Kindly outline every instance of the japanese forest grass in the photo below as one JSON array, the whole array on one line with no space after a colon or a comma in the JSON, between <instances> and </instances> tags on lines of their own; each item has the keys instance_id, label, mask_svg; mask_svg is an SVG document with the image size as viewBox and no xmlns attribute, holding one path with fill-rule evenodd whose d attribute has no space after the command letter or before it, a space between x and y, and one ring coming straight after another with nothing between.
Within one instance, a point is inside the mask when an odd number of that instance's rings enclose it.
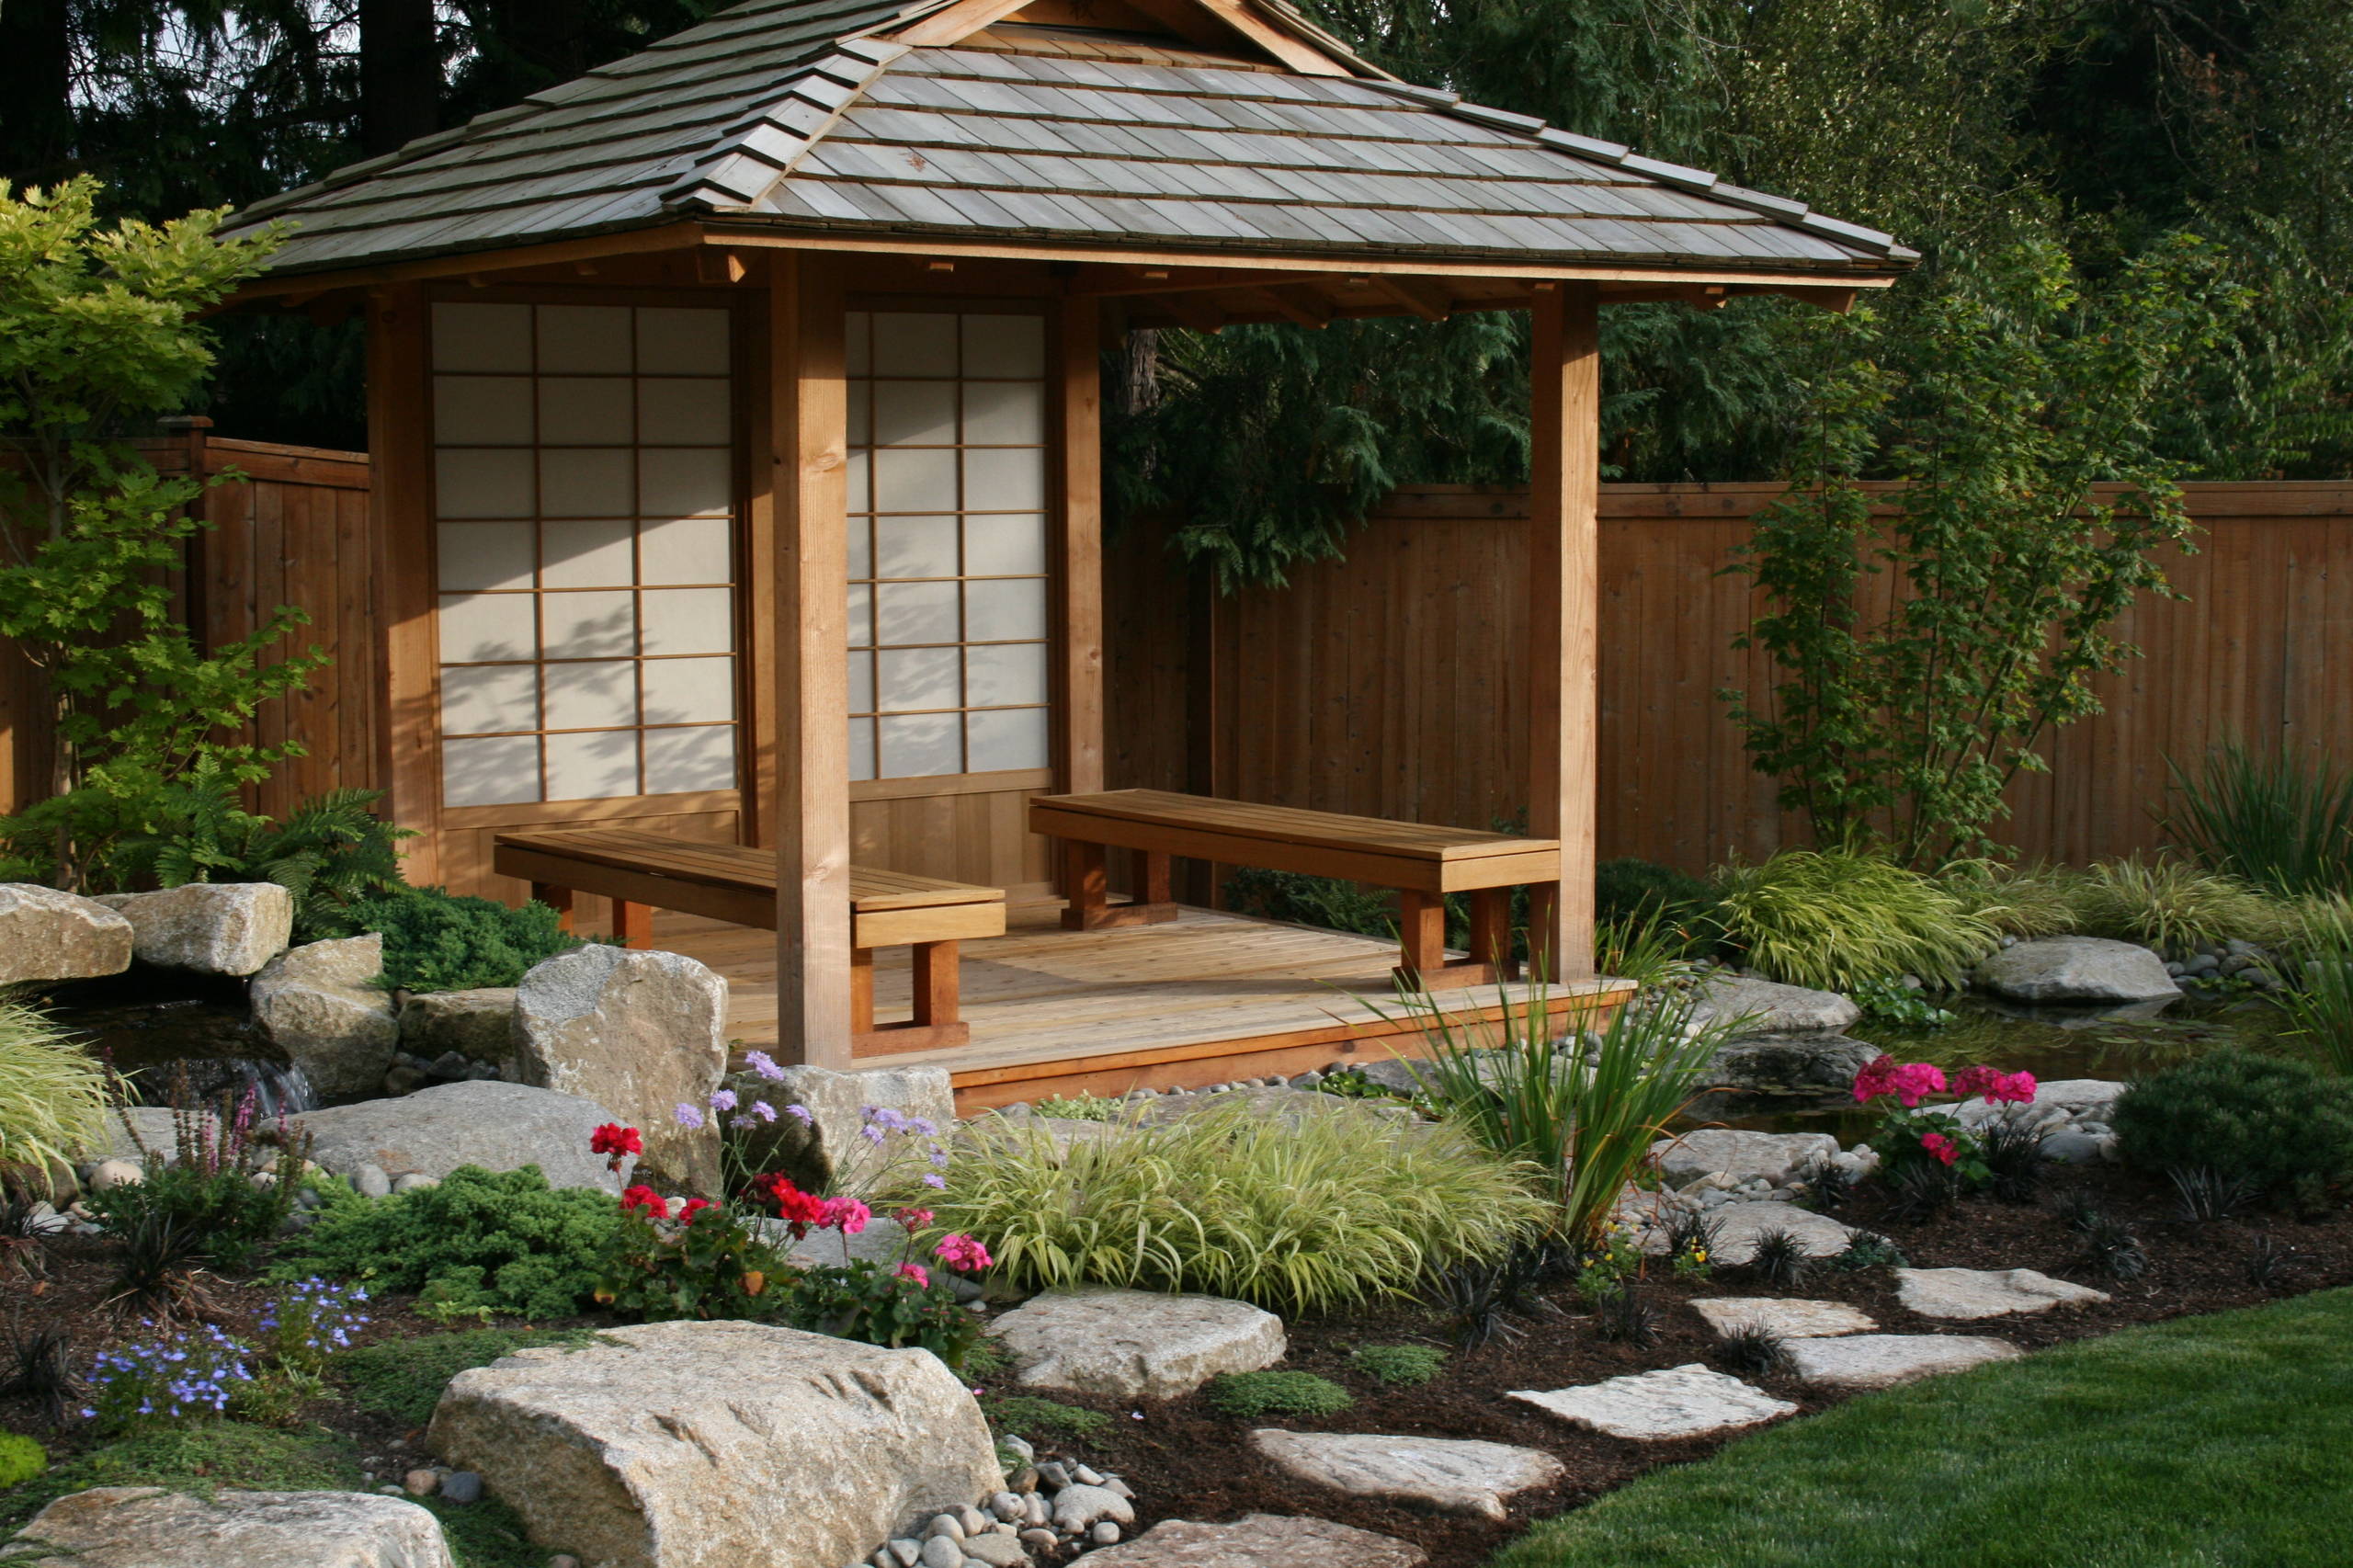
<instances>
[{"instance_id":1,"label":"japanese forest grass","mask_svg":"<svg viewBox=\"0 0 2353 1568\"><path fill-rule=\"evenodd\" d=\"M995 1256L995 1277L1021 1289L1051 1289L1092 1284L1203 1292L1253 1301L1281 1312L1320 1311L1412 1290L1430 1275L1467 1259L1495 1256L1548 1212L1521 1165L1496 1157L1448 1125L1412 1122L1335 1099L1329 1109L1292 1119L1239 1105L1205 1109L1157 1126L1132 1119L1115 1136L1061 1146L1046 1130L1014 1127L966 1132L974 1143L945 1171L946 1188L925 1198L939 1226L981 1236Z\"/></svg>"}]
</instances>

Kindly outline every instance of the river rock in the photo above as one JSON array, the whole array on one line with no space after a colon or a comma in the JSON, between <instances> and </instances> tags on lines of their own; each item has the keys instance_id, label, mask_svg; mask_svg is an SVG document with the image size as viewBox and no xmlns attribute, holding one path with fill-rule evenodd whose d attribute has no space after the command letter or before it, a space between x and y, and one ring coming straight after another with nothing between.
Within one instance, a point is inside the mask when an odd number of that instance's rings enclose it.
<instances>
[{"instance_id":1,"label":"river rock","mask_svg":"<svg viewBox=\"0 0 2353 1568\"><path fill-rule=\"evenodd\" d=\"M1860 1311L1844 1303L1814 1300L1760 1298L1711 1298L1694 1300L1690 1305L1720 1336L1758 1329L1783 1339L1834 1336L1871 1331L1877 1327L1875 1321Z\"/></svg>"},{"instance_id":2,"label":"river rock","mask_svg":"<svg viewBox=\"0 0 2353 1568\"><path fill-rule=\"evenodd\" d=\"M2011 1000L2039 1004L2140 1003L2179 996L2180 989L2158 955L2146 948L2121 941L2077 936L2063 936L2024 940L1996 952L1978 967L1976 983Z\"/></svg>"},{"instance_id":3,"label":"river rock","mask_svg":"<svg viewBox=\"0 0 2353 1568\"><path fill-rule=\"evenodd\" d=\"M2063 1281L2025 1267L1994 1271L1951 1268L1898 1268L1893 1270L1902 1306L1922 1316L1949 1320L1972 1320L2004 1315L2041 1312L2060 1304L2104 1303L2113 1299L2106 1292Z\"/></svg>"},{"instance_id":4,"label":"river rock","mask_svg":"<svg viewBox=\"0 0 2353 1568\"><path fill-rule=\"evenodd\" d=\"M1745 1036L1724 1043L1706 1068L1701 1085L1715 1089L1757 1089L1788 1088L1843 1091L1850 1088L1859 1072L1881 1053L1880 1047L1834 1032L1781 1032Z\"/></svg>"},{"instance_id":5,"label":"river rock","mask_svg":"<svg viewBox=\"0 0 2353 1568\"><path fill-rule=\"evenodd\" d=\"M927 1350L893 1350L768 1324L725 1321L658 1323L606 1330L583 1348L532 1348L457 1375L440 1398L427 1437L447 1461L481 1471L490 1491L521 1514L535 1538L612 1568L837 1568L870 1555L878 1542L914 1535L924 1520L985 1497L1003 1484L985 1420L965 1385Z\"/></svg>"},{"instance_id":6,"label":"river rock","mask_svg":"<svg viewBox=\"0 0 2353 1568\"><path fill-rule=\"evenodd\" d=\"M1419 1547L1394 1538L1317 1518L1255 1514L1224 1525L1167 1519L1135 1540L1086 1554L1090 1568L1422 1568L1427 1558Z\"/></svg>"},{"instance_id":7,"label":"river rock","mask_svg":"<svg viewBox=\"0 0 2353 1568\"><path fill-rule=\"evenodd\" d=\"M1281 1319L1247 1303L1207 1296L1102 1289L1043 1294L995 1320L995 1332L1019 1363L1017 1381L1025 1386L1130 1399L1169 1399L1190 1392L1218 1374L1261 1369L1282 1358L1288 1346Z\"/></svg>"},{"instance_id":8,"label":"river rock","mask_svg":"<svg viewBox=\"0 0 2353 1568\"><path fill-rule=\"evenodd\" d=\"M1961 1370L1990 1361L2019 1358L2021 1351L2006 1342L1991 1338L1958 1335L1878 1334L1789 1341L1785 1348L1791 1371L1807 1384L1849 1392L1883 1388L1934 1375Z\"/></svg>"},{"instance_id":9,"label":"river rock","mask_svg":"<svg viewBox=\"0 0 2353 1568\"><path fill-rule=\"evenodd\" d=\"M629 1179L633 1161L625 1157L620 1174L608 1170L608 1157L589 1152L594 1129L618 1119L612 1111L593 1100L528 1085L485 1080L441 1085L400 1096L310 1111L290 1120L314 1139L311 1158L331 1172L348 1176L373 1165L390 1181L413 1175L439 1179L463 1165L497 1172L539 1165L551 1187L596 1188L618 1194Z\"/></svg>"},{"instance_id":10,"label":"river rock","mask_svg":"<svg viewBox=\"0 0 2353 1568\"><path fill-rule=\"evenodd\" d=\"M1506 1517L1506 1500L1518 1493L1555 1483L1566 1472L1561 1461L1543 1451L1494 1442L1423 1437L1302 1432L1262 1427L1251 1433L1252 1445L1259 1454L1292 1476L1358 1496L1405 1500L1449 1512L1475 1514L1501 1522Z\"/></svg>"},{"instance_id":11,"label":"river rock","mask_svg":"<svg viewBox=\"0 0 2353 1568\"><path fill-rule=\"evenodd\" d=\"M1736 1186L1761 1178L1773 1187L1781 1187L1810 1164L1833 1158L1841 1152L1836 1138L1822 1133L1773 1133L1722 1129L1699 1129L1653 1144L1651 1152L1669 1185L1680 1187L1703 1176L1721 1172Z\"/></svg>"},{"instance_id":12,"label":"river rock","mask_svg":"<svg viewBox=\"0 0 2353 1568\"><path fill-rule=\"evenodd\" d=\"M591 944L544 960L527 972L517 989L510 1075L522 1083L594 1100L642 1131L644 1167L673 1183L704 1192L715 1191L720 1181L718 1125L705 1107L726 1070L727 983L707 966L684 955ZM707 1119L701 1128L684 1127L676 1118L683 1103Z\"/></svg>"},{"instance_id":13,"label":"river rock","mask_svg":"<svg viewBox=\"0 0 2353 1568\"><path fill-rule=\"evenodd\" d=\"M510 986L409 994L403 1001L398 1014L402 1048L417 1056L432 1060L452 1051L474 1062L503 1062L512 1054L517 990Z\"/></svg>"},{"instance_id":14,"label":"river rock","mask_svg":"<svg viewBox=\"0 0 2353 1568\"><path fill-rule=\"evenodd\" d=\"M1735 1378L1696 1364L1609 1379L1601 1382L1547 1392L1514 1390L1507 1397L1531 1405L1574 1425L1622 1438L1650 1441L1695 1437L1752 1425L1794 1413L1800 1406L1773 1397Z\"/></svg>"},{"instance_id":15,"label":"river rock","mask_svg":"<svg viewBox=\"0 0 2353 1568\"><path fill-rule=\"evenodd\" d=\"M1691 1018L1697 1025L1746 1017L1742 1034L1827 1033L1841 1031L1861 1019L1861 1007L1844 994L1739 976L1719 971L1701 985Z\"/></svg>"},{"instance_id":16,"label":"river rock","mask_svg":"<svg viewBox=\"0 0 2353 1568\"><path fill-rule=\"evenodd\" d=\"M2129 1086L2124 1082L2107 1080L2072 1079L2038 1082L2033 1102L2036 1108L2054 1107L2074 1118L2106 1120L2106 1114Z\"/></svg>"},{"instance_id":17,"label":"river rock","mask_svg":"<svg viewBox=\"0 0 2353 1568\"><path fill-rule=\"evenodd\" d=\"M435 1515L412 1501L369 1493L221 1491L209 1499L147 1486L96 1488L61 1497L37 1514L0 1553L7 1568L451 1568L452 1560Z\"/></svg>"},{"instance_id":18,"label":"river rock","mask_svg":"<svg viewBox=\"0 0 2353 1568\"><path fill-rule=\"evenodd\" d=\"M36 883L0 883L0 986L102 977L119 973L128 968L133 956L134 934L131 921L104 903Z\"/></svg>"},{"instance_id":19,"label":"river rock","mask_svg":"<svg viewBox=\"0 0 2353 1568\"><path fill-rule=\"evenodd\" d=\"M801 1106L809 1119L787 1113L745 1133L745 1155L754 1169L781 1169L812 1190L864 1190L885 1159L922 1153L906 1146L909 1139L920 1139L925 1150L936 1142L943 1147L958 1125L949 1072L943 1068L903 1066L846 1071L795 1065L778 1067L774 1079L756 1072L737 1072L728 1082L745 1105L763 1100L781 1113L790 1106ZM870 1108L893 1113L908 1124L928 1126L932 1131L892 1135L881 1151L861 1136Z\"/></svg>"},{"instance_id":20,"label":"river rock","mask_svg":"<svg viewBox=\"0 0 2353 1568\"><path fill-rule=\"evenodd\" d=\"M290 890L274 882L249 883L194 883L155 892L110 895L100 900L125 916L134 928L134 956L143 963L194 971L238 977L252 976L290 946L294 910Z\"/></svg>"},{"instance_id":21,"label":"river rock","mask_svg":"<svg viewBox=\"0 0 2353 1568\"><path fill-rule=\"evenodd\" d=\"M267 1036L301 1070L318 1094L328 1098L374 1092L391 1065L400 1037L389 994L378 984L382 971L382 937L371 934L316 942L293 949L270 960L253 980L249 994L256 1019Z\"/></svg>"}]
</instances>

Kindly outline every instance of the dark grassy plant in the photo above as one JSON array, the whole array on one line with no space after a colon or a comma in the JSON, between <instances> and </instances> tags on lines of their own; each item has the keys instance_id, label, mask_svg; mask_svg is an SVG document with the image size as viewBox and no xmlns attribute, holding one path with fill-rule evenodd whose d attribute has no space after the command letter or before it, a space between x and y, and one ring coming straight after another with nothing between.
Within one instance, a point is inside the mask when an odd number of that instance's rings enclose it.
<instances>
[{"instance_id":1,"label":"dark grassy plant","mask_svg":"<svg viewBox=\"0 0 2353 1568\"><path fill-rule=\"evenodd\" d=\"M1664 1226L1664 1237L1670 1258L1695 1256L1713 1261L1719 1249L1721 1223L1704 1210L1677 1210L1670 1214Z\"/></svg>"},{"instance_id":2,"label":"dark grassy plant","mask_svg":"<svg viewBox=\"0 0 2353 1568\"><path fill-rule=\"evenodd\" d=\"M2177 804L2165 820L2173 838L2208 867L2282 894L2329 893L2353 895L2353 774L2312 750L2260 752L2232 740L2211 751L2194 774L2168 756L2166 763Z\"/></svg>"},{"instance_id":3,"label":"dark grassy plant","mask_svg":"<svg viewBox=\"0 0 2353 1568\"><path fill-rule=\"evenodd\" d=\"M1788 1231L1777 1228L1760 1232L1755 1239L1753 1253L1744 1267L1761 1283L1783 1290L1797 1289L1810 1274L1813 1261L1801 1240Z\"/></svg>"},{"instance_id":4,"label":"dark grassy plant","mask_svg":"<svg viewBox=\"0 0 2353 1568\"><path fill-rule=\"evenodd\" d=\"M2277 1290L2286 1288L2302 1262L2292 1247L2282 1247L2270 1234L2256 1235L2242 1265L2244 1277L2250 1285L2267 1290Z\"/></svg>"},{"instance_id":5,"label":"dark grassy plant","mask_svg":"<svg viewBox=\"0 0 2353 1568\"><path fill-rule=\"evenodd\" d=\"M0 1397L25 1397L34 1402L51 1428L63 1426L71 1403L81 1384L70 1362L71 1338L64 1331L51 1326L27 1331L19 1321L11 1323L6 1351L4 1378L0 1378Z\"/></svg>"},{"instance_id":6,"label":"dark grassy plant","mask_svg":"<svg viewBox=\"0 0 2353 1568\"><path fill-rule=\"evenodd\" d=\"M203 1312L210 1300L200 1282L199 1260L207 1254L207 1238L191 1220L165 1209L147 1208L134 1210L107 1228L116 1245L117 1271L107 1299L139 1312L164 1319Z\"/></svg>"},{"instance_id":7,"label":"dark grassy plant","mask_svg":"<svg viewBox=\"0 0 2353 1568\"><path fill-rule=\"evenodd\" d=\"M1662 1335L1658 1314L1631 1279L1620 1282L1616 1289L1604 1292L1594 1304L1592 1325L1597 1338L1643 1348L1656 1344Z\"/></svg>"},{"instance_id":8,"label":"dark grassy plant","mask_svg":"<svg viewBox=\"0 0 2353 1568\"><path fill-rule=\"evenodd\" d=\"M2166 1174L2177 1193L2178 1213L2186 1223L2212 1223L2234 1218L2256 1194L2245 1178L2225 1175L2207 1166L2172 1168Z\"/></svg>"},{"instance_id":9,"label":"dark grassy plant","mask_svg":"<svg viewBox=\"0 0 2353 1568\"><path fill-rule=\"evenodd\" d=\"M1806 1163L1795 1175L1805 1189L1800 1201L1802 1206L1816 1212L1830 1213L1850 1202L1859 1179L1850 1167L1840 1165L1829 1157L1816 1156Z\"/></svg>"},{"instance_id":10,"label":"dark grassy plant","mask_svg":"<svg viewBox=\"0 0 2353 1568\"><path fill-rule=\"evenodd\" d=\"M1713 1349L1713 1359L1720 1369L1740 1377L1763 1377L1784 1369L1789 1357L1784 1338L1762 1324L1747 1324L1723 1335Z\"/></svg>"},{"instance_id":11,"label":"dark grassy plant","mask_svg":"<svg viewBox=\"0 0 2353 1568\"><path fill-rule=\"evenodd\" d=\"M1958 1172L1941 1165L1925 1161L1914 1161L1900 1165L1883 1177L1887 1189L1885 1210L1888 1217L1900 1222L1915 1224L1925 1222L1949 1211L1960 1199L1962 1186Z\"/></svg>"},{"instance_id":12,"label":"dark grassy plant","mask_svg":"<svg viewBox=\"0 0 2353 1568\"><path fill-rule=\"evenodd\" d=\"M2125 1223L2094 1204L2086 1204L2071 1216L2070 1222L2078 1238L2078 1256L2085 1264L2117 1280L2128 1282L2144 1277L2150 1264L2138 1235Z\"/></svg>"},{"instance_id":13,"label":"dark grassy plant","mask_svg":"<svg viewBox=\"0 0 2353 1568\"><path fill-rule=\"evenodd\" d=\"M1859 1229L1851 1234L1845 1249L1830 1260L1830 1267L1844 1272L1856 1272L1873 1267L1901 1267L1908 1266L1908 1258L1892 1239L1874 1232Z\"/></svg>"},{"instance_id":14,"label":"dark grassy plant","mask_svg":"<svg viewBox=\"0 0 2353 1568\"><path fill-rule=\"evenodd\" d=\"M2046 1182L2049 1161L2044 1152L2045 1131L2041 1126L2012 1115L1999 1115L1977 1128L1981 1157L1986 1168L1988 1187L1996 1198L2009 1203L2031 1203L2039 1197Z\"/></svg>"},{"instance_id":15,"label":"dark grassy plant","mask_svg":"<svg viewBox=\"0 0 2353 1568\"><path fill-rule=\"evenodd\" d=\"M1507 1340L1519 1338L1524 1332L1508 1317L1518 1294L1509 1259L1470 1260L1449 1268L1436 1278L1429 1292L1429 1303L1449 1325L1458 1349L1478 1349L1500 1335Z\"/></svg>"}]
</instances>

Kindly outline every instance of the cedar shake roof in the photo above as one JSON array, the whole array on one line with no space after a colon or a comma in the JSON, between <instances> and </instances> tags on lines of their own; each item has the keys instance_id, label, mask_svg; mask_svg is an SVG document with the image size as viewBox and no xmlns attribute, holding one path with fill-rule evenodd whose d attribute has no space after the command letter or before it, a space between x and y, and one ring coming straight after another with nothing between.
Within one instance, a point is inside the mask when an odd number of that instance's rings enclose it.
<instances>
[{"instance_id":1,"label":"cedar shake roof","mask_svg":"<svg viewBox=\"0 0 2353 1568\"><path fill-rule=\"evenodd\" d=\"M1621 267L1884 277L1917 257L1888 236L1602 142L1383 77L1273 0L1247 0L1251 15L1308 42L1345 74L1308 74L1165 37L1144 40L1002 23L940 47L911 47L884 36L946 8L949 0L755 0L573 82L244 210L235 224L286 219L300 225L271 264L279 276L522 245L678 222L961 244L1063 244L1194 252L1231 263L1259 256Z\"/></svg>"}]
</instances>

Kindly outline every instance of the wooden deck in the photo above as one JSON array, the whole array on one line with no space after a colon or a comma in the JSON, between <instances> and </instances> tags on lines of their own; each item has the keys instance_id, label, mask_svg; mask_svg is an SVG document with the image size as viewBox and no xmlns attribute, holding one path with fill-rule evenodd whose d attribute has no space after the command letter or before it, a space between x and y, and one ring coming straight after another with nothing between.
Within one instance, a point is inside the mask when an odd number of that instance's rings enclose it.
<instances>
[{"instance_id":1,"label":"wooden deck","mask_svg":"<svg viewBox=\"0 0 2353 1568\"><path fill-rule=\"evenodd\" d=\"M1006 936L962 944L962 990L971 1042L959 1048L899 1054L871 1065L932 1064L950 1069L962 1109L1079 1093L1117 1096L1134 1088L1194 1085L1424 1052L1418 1031L1382 1020L1360 997L1392 1010L1393 945L1379 940L1187 907L1174 922L1086 932L1063 931L1056 903L1015 906ZM656 918L656 944L706 961L731 981L731 1032L739 1051L769 1047L776 1041L775 939L770 932L664 912ZM875 986L878 1021L907 1016L911 983L904 952L879 953ZM1552 1006L1563 1014L1618 1001L1620 988L1591 983L1555 990ZM1465 1018L1495 1017L1495 991L1483 986L1437 994L1449 1012ZM1527 998L1525 985L1509 988L1515 1001Z\"/></svg>"}]
</instances>

